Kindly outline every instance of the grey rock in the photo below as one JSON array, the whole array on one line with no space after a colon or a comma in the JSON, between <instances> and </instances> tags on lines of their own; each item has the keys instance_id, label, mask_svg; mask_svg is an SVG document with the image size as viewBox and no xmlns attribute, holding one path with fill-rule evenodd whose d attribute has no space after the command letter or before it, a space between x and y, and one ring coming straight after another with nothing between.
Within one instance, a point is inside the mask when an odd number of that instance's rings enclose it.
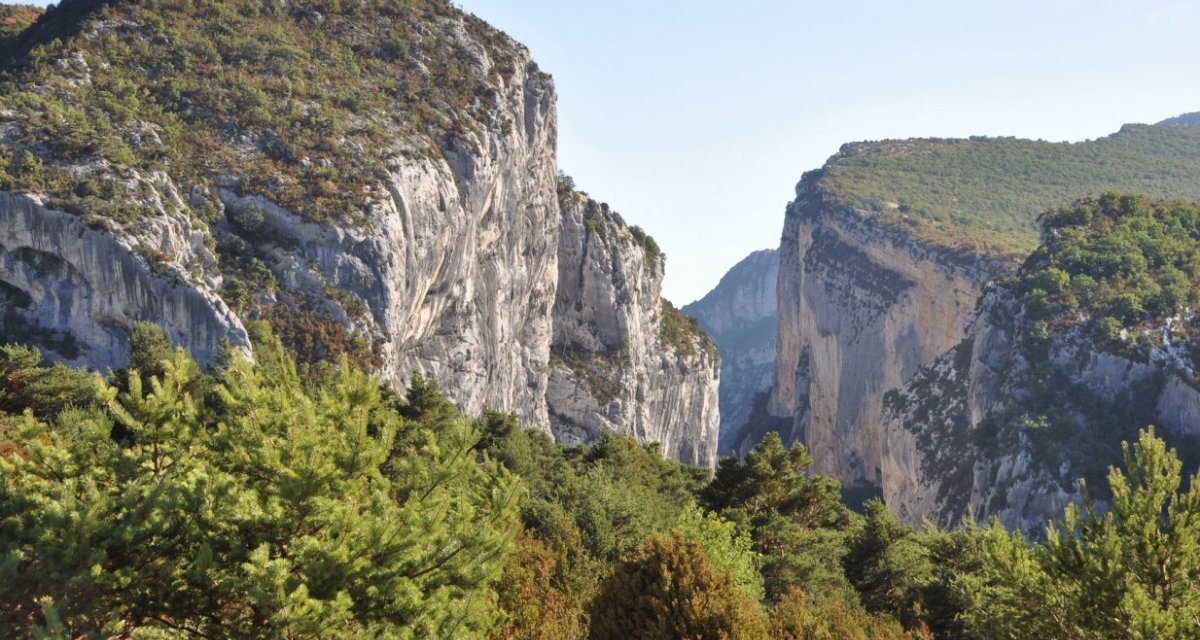
<instances>
[{"instance_id":1,"label":"grey rock","mask_svg":"<svg viewBox=\"0 0 1200 640\"><path fill-rule=\"evenodd\" d=\"M729 455L739 429L746 424L755 396L770 389L774 378L777 329L777 287L779 259L777 250L761 250L751 254L728 271L716 287L702 298L682 308L687 315L697 319L721 351L720 415L719 453Z\"/></svg>"},{"instance_id":2,"label":"grey rock","mask_svg":"<svg viewBox=\"0 0 1200 640\"><path fill-rule=\"evenodd\" d=\"M562 237L558 251L559 272L548 398L552 432L560 442L588 442L604 431L637 437L640 441L661 443L664 455L693 465L714 466L717 454L719 358L707 348L707 340L696 338L677 346L663 339L664 314L671 313L660 296L665 259L642 246L620 216L604 205L576 194L562 199Z\"/></svg>"}]
</instances>

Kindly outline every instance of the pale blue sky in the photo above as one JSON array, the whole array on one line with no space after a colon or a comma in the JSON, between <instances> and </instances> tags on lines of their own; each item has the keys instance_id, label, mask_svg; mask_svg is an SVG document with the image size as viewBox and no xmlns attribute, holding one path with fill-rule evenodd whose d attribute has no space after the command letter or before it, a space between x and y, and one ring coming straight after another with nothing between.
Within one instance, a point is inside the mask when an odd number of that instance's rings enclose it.
<instances>
[{"instance_id":1,"label":"pale blue sky","mask_svg":"<svg viewBox=\"0 0 1200 640\"><path fill-rule=\"evenodd\" d=\"M1052 140L1080 140L1108 135L1127 122L1151 122L1200 108L1200 2L1157 0L924 1L640 0L462 0L461 6L528 45L541 67L554 75L559 97L559 165L584 189L654 235L668 256L665 295L679 305L692 301L714 286L724 272L753 249L777 246L785 208L803 171L819 167L844 141L919 136L1011 135Z\"/></svg>"},{"instance_id":2,"label":"pale blue sky","mask_svg":"<svg viewBox=\"0 0 1200 640\"><path fill-rule=\"evenodd\" d=\"M1200 2L1189 0L907 0L725 0L462 0L458 4L528 45L541 67L555 75L559 99L559 164L584 189L654 235L668 256L665 295L680 306L705 294L731 266L754 249L777 246L785 208L803 171L819 167L844 141L921 136L1011 135L1052 140L1080 140L1107 135L1126 122L1151 122L1200 108Z\"/></svg>"}]
</instances>

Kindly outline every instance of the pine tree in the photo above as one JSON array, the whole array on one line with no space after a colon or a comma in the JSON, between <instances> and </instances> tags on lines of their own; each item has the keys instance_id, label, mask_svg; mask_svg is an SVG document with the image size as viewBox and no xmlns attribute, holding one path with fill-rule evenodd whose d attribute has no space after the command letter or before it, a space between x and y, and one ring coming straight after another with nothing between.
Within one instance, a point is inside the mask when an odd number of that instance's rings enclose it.
<instances>
[{"instance_id":1,"label":"pine tree","mask_svg":"<svg viewBox=\"0 0 1200 640\"><path fill-rule=\"evenodd\" d=\"M1126 471L1109 469L1112 506L1105 512L1087 500L1083 508L1069 505L1062 524L1050 526L1046 544L1030 547L1019 534L1006 534L996 524L984 532L985 563L979 576L964 580L963 589L972 596L972 606L965 616L979 632L988 636L1017 639L1050 637L1076 639L1126 638L1148 640L1155 638L1200 638L1200 509L1200 486L1193 475L1186 491L1181 491L1181 461L1151 430L1145 430L1134 445L1123 444Z\"/></svg>"},{"instance_id":2,"label":"pine tree","mask_svg":"<svg viewBox=\"0 0 1200 640\"><path fill-rule=\"evenodd\" d=\"M65 410L49 423L28 414L9 435L17 449L0 455L0 637L33 637L39 629L72 637L124 636L135 632L232 638L369 637L412 638L484 638L499 619L493 588L511 544L521 486L508 472L474 453L479 437L471 422L456 414L399 416L380 383L343 362L316 386L304 386L290 358L275 341L257 347L258 365L236 356L210 381L181 349L158 362L159 377L131 371L124 389L101 384L98 408Z\"/></svg>"},{"instance_id":3,"label":"pine tree","mask_svg":"<svg viewBox=\"0 0 1200 640\"><path fill-rule=\"evenodd\" d=\"M774 601L795 586L816 592L838 591L850 596L851 591L841 568L841 559L845 552L844 539L851 515L840 500L840 485L829 477L807 475L813 460L802 444L797 443L790 449L784 447L778 433L771 432L747 454L744 461L731 458L721 461L712 481L701 494L707 506L723 516L748 528L754 541L754 550L762 556L762 570L768 600Z\"/></svg>"}]
</instances>

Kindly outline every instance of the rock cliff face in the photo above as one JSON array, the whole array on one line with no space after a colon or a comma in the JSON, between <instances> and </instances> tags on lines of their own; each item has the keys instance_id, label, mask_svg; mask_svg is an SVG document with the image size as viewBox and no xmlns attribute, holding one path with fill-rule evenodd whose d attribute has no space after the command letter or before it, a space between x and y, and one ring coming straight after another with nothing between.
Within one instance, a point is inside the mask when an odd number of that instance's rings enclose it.
<instances>
[{"instance_id":1,"label":"rock cliff face","mask_svg":"<svg viewBox=\"0 0 1200 640\"><path fill-rule=\"evenodd\" d=\"M226 210L236 211L257 205L264 213L265 241L258 245L284 291L319 301L320 312L372 339L384 374L403 385L414 370L435 381L470 414L488 406L517 413L525 423L546 430L546 373L557 272L557 242L560 224L556 198L556 133L553 84L543 73L517 71L504 91L501 111L491 126L443 142L440 156L407 154L395 157L365 226L311 224L262 198L238 198L226 190L220 193ZM360 301L367 311L356 316L347 311ZM517 69L532 68L526 57Z\"/></svg>"},{"instance_id":2,"label":"rock cliff face","mask_svg":"<svg viewBox=\"0 0 1200 640\"><path fill-rule=\"evenodd\" d=\"M32 342L59 355L63 361L101 368L122 366L128 359L126 340L133 323L141 321L161 322L169 329L174 340L189 346L199 361L206 362L218 352L224 340L246 349L250 344L240 321L203 280L188 281L187 271L171 268L214 259L202 243L203 234L191 229L186 222L167 218L138 237L119 239L104 231L88 228L77 216L50 210L33 198L0 193L0 328L6 338ZM145 260L133 251L147 248L176 256L171 266Z\"/></svg>"},{"instance_id":3,"label":"rock cliff face","mask_svg":"<svg viewBox=\"0 0 1200 640\"><path fill-rule=\"evenodd\" d=\"M715 465L719 411L717 400L719 358L709 338L660 296L665 260L652 241L635 228L631 228L609 207L575 193L565 193L561 201L562 233L558 251L558 287L554 310L554 335L550 364L548 401L552 433L562 442L589 441L603 431L637 436L638 440L661 443L665 455L694 465Z\"/></svg>"},{"instance_id":4,"label":"rock cliff face","mask_svg":"<svg viewBox=\"0 0 1200 640\"><path fill-rule=\"evenodd\" d=\"M682 308L683 313L697 319L721 351L720 424L719 452L729 454L739 429L746 423L755 396L770 389L774 376L777 331L777 284L779 268L778 250L763 250L752 253L727 272L718 285L701 299Z\"/></svg>"},{"instance_id":5,"label":"rock cliff face","mask_svg":"<svg viewBox=\"0 0 1200 640\"><path fill-rule=\"evenodd\" d=\"M1106 352L1080 326L1050 334L1048 345L1033 352L1028 344L1030 327L1012 291L999 285L991 287L981 303L967 339L920 371L903 387L887 395L882 429L883 493L888 506L902 519L914 525L928 519L942 526L952 526L971 513L979 520L997 516L1005 526L1039 536L1050 518L1060 517L1065 504L1081 500L1077 479L1084 476L1095 494L1107 463L1118 463L1118 442L1129 435L1106 432L1155 424L1169 441L1200 436L1200 394L1195 383L1195 367L1188 350L1169 345L1152 350L1146 358ZM1064 433L1062 427L1045 424L1035 404L1040 397L1076 425L1077 433ZM1049 390L1036 378L1051 370L1055 388Z\"/></svg>"},{"instance_id":6,"label":"rock cliff face","mask_svg":"<svg viewBox=\"0 0 1200 640\"><path fill-rule=\"evenodd\" d=\"M988 279L1000 269L1000 263L971 252L958 252L918 243L900 229L877 222L877 215L848 206L819 187L821 172L809 172L797 186L797 198L788 208L779 255L778 301L779 323L776 371L769 411L776 416L794 416L792 431L784 439L804 441L814 456L814 472L835 476L847 485L883 484L880 429L884 392L903 384L915 372L963 339L974 305Z\"/></svg>"},{"instance_id":7,"label":"rock cliff face","mask_svg":"<svg viewBox=\"0 0 1200 640\"><path fill-rule=\"evenodd\" d=\"M314 96L319 105L276 95L273 79L237 95L261 95L265 104L240 124L186 96L146 114L126 114L106 146L45 145L38 114L0 108L0 184L16 186L0 196L0 341L36 341L55 358L102 369L126 364L122 344L134 321L155 321L204 361L226 340L249 350L244 321L266 317L302 360L345 354L403 385L415 371L435 380L470 415L486 406L514 413L528 426L551 432L547 397L555 401L555 433L578 440L605 428L662 443L668 456L711 465L716 452L716 355L705 351L706 336L666 340L671 315L659 298L662 258L645 252L614 213L596 218L608 237L582 226L585 208L560 207L557 182L555 90L523 46L441 2L383 8L403 13L394 22L363 24L363 16L314 15L299 6L278 25L262 25L242 15L246 28L299 30L358 60L361 72L336 77L343 86L389 87L369 95ZM71 1L80 14L51 10L44 28L83 30L52 53L46 70L27 60L22 84L73 109L94 99L90 92L110 73L106 48L94 50L95 33L128 46L123 53L156 65L154 28L136 4ZM551 342L606 354L625 345L621 375L605 381L622 400L591 405L568 389L574 380L550 364ZM164 146L174 133L154 121L191 123L190 138L204 138L212 159L183 155L168 163ZM142 160L141 167L87 154L114 144ZM323 137L284 139L299 118L324 131ZM156 22L195 18L173 4ZM289 53L326 65L330 56L296 49ZM200 88L211 93L227 89L229 81L216 79ZM392 104L395 114L364 106ZM285 115L268 110L274 95ZM154 85L148 94L174 95Z\"/></svg>"},{"instance_id":8,"label":"rock cliff face","mask_svg":"<svg viewBox=\"0 0 1200 640\"><path fill-rule=\"evenodd\" d=\"M259 195L240 196L237 188L251 176L219 175L211 188L199 186L182 198L168 174L159 177L164 186L150 213L134 224L102 220L112 235L89 231L88 238L103 238L108 254L148 272L145 257L167 271L198 274L199 285L184 275L176 287L196 291L177 294L188 308L164 306L134 286L104 290L103 302L58 307L56 323L45 309L33 314L53 326L65 322L85 344L84 361L98 368L123 366L124 355L117 346L134 320L159 320L184 345L204 357L227 332L235 342L245 343L244 329L215 294L228 283L205 244L227 246L235 240L271 271L279 288L255 293L246 315L286 308L297 326L335 325L366 346L380 372L403 385L415 370L435 380L470 414L486 405L517 413L526 424L548 429L545 396L557 263L559 213L557 204L555 96L551 78L537 70L525 49L508 41L514 71L495 86L496 108L478 127L436 140L397 138L380 181L367 189L375 195L363 220L313 223ZM19 273L43 272L43 289L56 279L36 261L79 261L57 253L57 246L69 246L64 236L86 228L82 221L52 225L32 218L68 220L71 216L21 204L22 200L9 197L0 202L4 216L21 218L48 235L35 240L50 248L38 254L19 253L20 245L8 249L9 266L0 277L11 286L28 291ZM488 48L459 25L439 24L464 50L473 52L484 76L490 63ZM78 277L97 284L115 273L90 254ZM195 208L202 203L217 209L216 224L191 226ZM135 176L138 188L156 184L153 176ZM80 83L89 82L87 67L76 65ZM253 228L241 221L249 211L256 219ZM424 153L425 145L436 145L437 153ZM173 247L180 245L200 250L180 252ZM91 167L71 167L87 176Z\"/></svg>"}]
</instances>

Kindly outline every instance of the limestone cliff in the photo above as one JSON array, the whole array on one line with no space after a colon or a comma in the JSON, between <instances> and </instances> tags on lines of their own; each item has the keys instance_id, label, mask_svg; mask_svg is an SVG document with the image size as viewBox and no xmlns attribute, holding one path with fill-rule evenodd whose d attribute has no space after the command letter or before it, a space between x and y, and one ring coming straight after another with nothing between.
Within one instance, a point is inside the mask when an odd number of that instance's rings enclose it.
<instances>
[{"instance_id":1,"label":"limestone cliff","mask_svg":"<svg viewBox=\"0 0 1200 640\"><path fill-rule=\"evenodd\" d=\"M126 364L121 344L135 321L159 321L178 342L206 361L225 339L248 350L244 322L264 317L301 360L328 360L342 355L403 385L414 371L434 379L470 415L486 406L517 414L525 425L550 432L549 393L551 340L607 316L625 318L615 339L629 343L630 375L611 381L627 400L600 424L560 404L557 415L662 443L669 456L711 465L716 439L716 357L662 345L665 308L659 298L662 259L582 237L575 217L557 201L555 86L522 45L448 4L436 0L345 6L298 2L274 11L196 13L190 3L167 0L149 11L138 3L67 0L44 14L3 52L5 80L22 89L0 99L0 340L36 342L55 358L102 369ZM555 317L556 297L564 273L589 274L601 264L621 264L611 298L595 297L586 313ZM614 238L631 237L623 223L611 222Z\"/></svg>"},{"instance_id":2,"label":"limestone cliff","mask_svg":"<svg viewBox=\"0 0 1200 640\"><path fill-rule=\"evenodd\" d=\"M1077 143L1054 143L1013 138L913 139L846 144L820 170L805 174L797 188L797 198L788 207L780 249L779 330L774 386L769 413L792 420L788 439L805 441L814 454L816 471L831 474L846 483L880 486L887 482L881 456L881 414L884 394L908 381L918 369L963 341L978 297L989 280L1016 267L1038 244L1037 215L1081 195L1116 189L1158 197L1200 200L1200 184L1190 177L1200 173L1200 129L1178 126L1126 125L1110 136Z\"/></svg>"},{"instance_id":3,"label":"limestone cliff","mask_svg":"<svg viewBox=\"0 0 1200 640\"><path fill-rule=\"evenodd\" d=\"M1194 310L1199 207L1173 202L1155 203L1133 196L1106 196L1045 215L1044 242L1017 274L989 287L976 312L968 337L886 396L881 434L883 493L889 508L914 525L927 518L945 527L972 513L978 518L997 517L1008 527L1041 534L1047 519L1059 516L1067 502L1081 500L1077 479L1085 478L1093 497L1103 501L1107 468L1121 463L1120 442L1136 440L1137 431L1153 423L1170 445L1178 447L1186 469L1195 469L1200 438L1200 323ZM1112 270L1120 262L1131 266Z\"/></svg>"},{"instance_id":4,"label":"limestone cliff","mask_svg":"<svg viewBox=\"0 0 1200 640\"><path fill-rule=\"evenodd\" d=\"M763 250L752 253L728 271L716 287L702 298L682 308L683 313L698 320L701 326L712 338L721 352L720 415L719 452L729 454L739 430L747 422L755 396L770 389L774 375L777 330L776 291L779 267L778 250Z\"/></svg>"},{"instance_id":5,"label":"limestone cliff","mask_svg":"<svg viewBox=\"0 0 1200 640\"><path fill-rule=\"evenodd\" d=\"M717 400L719 356L709 338L660 295L665 260L652 239L635 227L630 227L609 207L574 192L565 192L561 200L562 234L558 250L558 287L554 310L554 336L551 356L548 401L552 432L560 442L589 441L603 431L632 435L643 441L661 443L665 455L694 465L715 465L719 411Z\"/></svg>"},{"instance_id":6,"label":"limestone cliff","mask_svg":"<svg viewBox=\"0 0 1200 640\"><path fill-rule=\"evenodd\" d=\"M215 261L202 242L203 234L189 227L187 223L164 216L160 225L147 229L138 237L118 238L101 230L88 228L77 216L50 210L35 199L0 192L0 330L6 338L35 343L56 353L66 362L100 368L122 366L127 360L127 333L136 321L162 322L176 342L187 344L200 362L206 362L216 355L225 340L236 347L249 348L249 342L240 321L202 279L189 280L188 272L174 268L194 262ZM150 251L176 257L169 264L143 258Z\"/></svg>"},{"instance_id":7,"label":"limestone cliff","mask_svg":"<svg viewBox=\"0 0 1200 640\"><path fill-rule=\"evenodd\" d=\"M879 430L884 392L904 382L921 367L963 339L971 312L985 282L1000 269L1000 263L973 252L950 250L917 242L901 230L878 222L876 214L846 205L820 187L821 172L807 173L797 188L797 199L788 207L780 249L778 289L779 326L776 371L770 409L773 415L793 416L792 430L784 439L804 441L814 456L814 471L839 478L843 483L880 485L883 481Z\"/></svg>"}]
</instances>

